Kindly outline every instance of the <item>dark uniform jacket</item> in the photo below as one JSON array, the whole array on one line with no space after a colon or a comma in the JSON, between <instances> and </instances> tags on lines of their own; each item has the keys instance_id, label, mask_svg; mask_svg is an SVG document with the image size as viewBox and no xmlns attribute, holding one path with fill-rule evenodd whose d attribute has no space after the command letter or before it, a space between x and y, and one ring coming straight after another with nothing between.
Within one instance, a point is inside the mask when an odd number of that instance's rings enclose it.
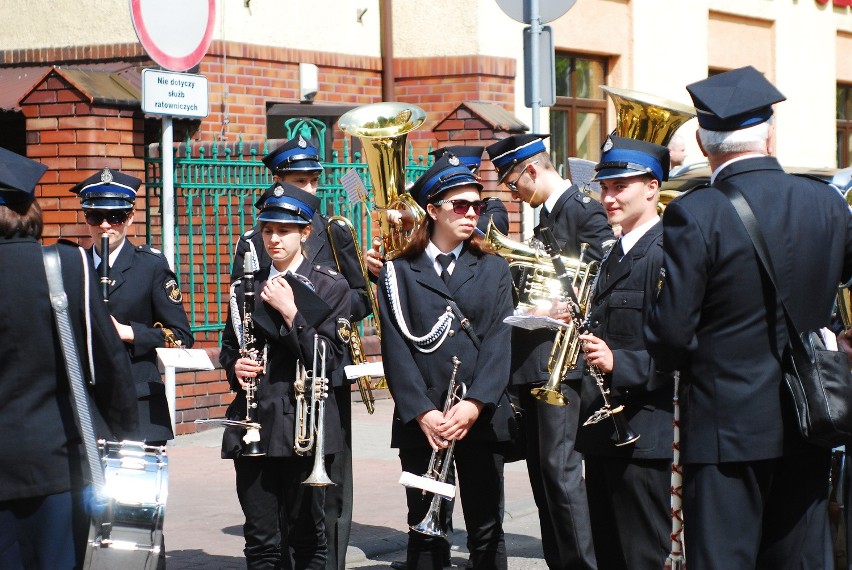
<instances>
[{"instance_id":1,"label":"dark uniform jacket","mask_svg":"<svg viewBox=\"0 0 852 570\"><path fill-rule=\"evenodd\" d=\"M0 452L6 461L0 473L0 502L59 493L82 486L83 448L71 404L70 388L50 300L40 244L33 238L0 238L0 355L0 414L4 428L4 437L0 438ZM64 286L69 304L69 314L81 367L88 383L90 364L94 365L96 379L91 391L90 407L96 426L96 436L125 438L136 429L137 413L129 360L98 293L96 276L91 274L88 291L84 289L83 268L85 261L78 248L63 244L59 246ZM91 301L91 334L87 337L84 297L87 293ZM89 359L86 341L91 341L93 363Z\"/></svg>"},{"instance_id":2,"label":"dark uniform jacket","mask_svg":"<svg viewBox=\"0 0 852 570\"><path fill-rule=\"evenodd\" d=\"M256 393L257 407L254 417L260 424L261 448L271 457L294 457L295 403L294 383L297 361L311 373L314 359L314 338L317 334L327 342L326 359L326 373L335 369L341 361L343 346L336 333L337 320L349 314L349 289L344 277L327 267L311 265L304 259L297 272L312 282L316 294L331 308L330 314L316 326L308 322L302 312L298 312L291 327L287 327L280 313L260 299L260 293L269 274L270 264L256 272L254 281L255 307L252 316L254 327L253 334L261 344L268 343L266 373L260 377ZM226 418L242 421L246 416L246 404L245 393L234 375L234 365L240 357L239 339L234 329L232 316L230 311L221 345L220 362L227 373L231 388L238 394L227 410ZM325 408L325 454L332 454L342 450L343 442L338 410L333 391L329 390ZM237 428L226 428L223 438L222 458L234 458L239 456L244 430ZM236 281L232 286L236 292L236 301L242 322L244 303L242 281Z\"/></svg>"},{"instance_id":3,"label":"dark uniform jacket","mask_svg":"<svg viewBox=\"0 0 852 570\"><path fill-rule=\"evenodd\" d=\"M414 259L399 258L393 261L400 310L410 334L418 338L427 334L440 316L448 310L448 297L456 302L461 312L470 322L481 342L479 351L470 337L461 327L457 318L452 321L449 334L437 350L427 353L419 351L403 334L389 302L386 264L379 277L379 302L382 331L381 341L385 376L395 403L391 447L419 447L427 443L416 419L418 415L433 409L443 410L453 367L451 359L455 355L461 362L455 379L467 385L467 398L477 400L486 405L464 441L508 441L514 426L514 418L505 393L509 377L509 326L502 320L511 313L511 280L506 261L495 255L481 255L465 248L458 259L448 285L440 277L425 252Z\"/></svg>"},{"instance_id":4,"label":"dark uniform jacket","mask_svg":"<svg viewBox=\"0 0 852 570\"><path fill-rule=\"evenodd\" d=\"M133 328L135 342L125 344L132 363L135 392L139 408L139 426L132 439L151 441L169 440L174 437L163 380L159 371L156 349L166 346L162 328L154 327L155 322L171 330L184 348L192 348L193 339L176 277L163 254L147 245L134 246L130 241L126 240L109 272L110 283L108 309L116 320ZM88 256L93 259L91 248Z\"/></svg>"},{"instance_id":5,"label":"dark uniform jacket","mask_svg":"<svg viewBox=\"0 0 852 570\"><path fill-rule=\"evenodd\" d=\"M312 265L320 265L337 269L344 276L350 287L350 314L345 316L353 325L371 314L372 310L366 290L367 286L362 274L358 255L350 232L343 224L330 222L329 218L316 212L312 220L312 232L303 245L303 253ZM253 249L259 267L264 268L270 264L271 260L263 245L259 224L241 236L237 244L232 272L232 280L242 276L245 252ZM348 347L342 360L332 376L332 382L335 387L347 386L352 382L345 378L343 367L352 362ZM333 232L334 242L338 248L337 262L329 240L329 232Z\"/></svg>"},{"instance_id":6,"label":"dark uniform jacket","mask_svg":"<svg viewBox=\"0 0 852 570\"><path fill-rule=\"evenodd\" d=\"M586 251L584 260L601 260L601 243L613 238L612 230L608 223L605 211L601 204L580 191L577 186L573 185L561 195L551 212L546 216L542 215L539 225L534 228L534 235L540 239L540 227L551 227L554 235L561 248L562 255L576 259L579 255L581 243L588 243L589 247ZM547 329L528 331L516 327L512 332L512 384L530 384L546 382L549 376L548 363L555 333Z\"/></svg>"},{"instance_id":7,"label":"dark uniform jacket","mask_svg":"<svg viewBox=\"0 0 852 570\"><path fill-rule=\"evenodd\" d=\"M662 241L662 224L658 222L647 231L621 260L608 256L602 265L588 320L589 331L605 341L613 353L614 364L613 373L604 375L605 381L611 389L610 399L614 405L623 404L626 409L622 412L632 428L641 437L634 444L618 447L614 445L616 438L612 420L605 419L595 424L579 428L576 448L584 454L629 457L645 459L671 459L673 426L672 421L673 379L671 374L657 373L655 364L645 348L643 329L656 295L660 269L663 260ZM583 380L581 397L582 407L580 418L581 423L603 406L603 398L594 378L587 374Z\"/></svg>"},{"instance_id":8,"label":"dark uniform jacket","mask_svg":"<svg viewBox=\"0 0 852 570\"><path fill-rule=\"evenodd\" d=\"M750 461L779 457L791 448L784 445L799 442L782 383L781 355L788 339L783 314L772 287L762 272L754 247L728 198L715 188L706 187L685 193L667 206L664 218L665 279L646 331L649 350L661 367L681 367L682 461L686 463L712 463ZM716 176L738 187L751 207L766 241L780 291L799 331L828 326L838 284L852 277L852 213L837 189L815 180L785 174L774 157L742 159L727 166Z\"/></svg>"}]
</instances>

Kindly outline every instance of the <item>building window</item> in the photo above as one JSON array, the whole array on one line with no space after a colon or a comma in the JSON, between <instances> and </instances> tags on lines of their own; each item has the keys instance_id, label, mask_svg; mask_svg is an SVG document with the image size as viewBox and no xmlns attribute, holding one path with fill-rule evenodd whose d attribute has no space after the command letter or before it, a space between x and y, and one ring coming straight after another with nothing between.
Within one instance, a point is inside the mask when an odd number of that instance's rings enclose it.
<instances>
[{"instance_id":1,"label":"building window","mask_svg":"<svg viewBox=\"0 0 852 570\"><path fill-rule=\"evenodd\" d=\"M607 73L606 59L586 56L579 56L568 53L557 53L555 62L556 84L556 103L550 110L551 139L550 144L552 157L554 164L563 176L567 174L567 157L577 157L595 161L599 159L601 145L606 136L606 98L599 85L604 84Z\"/></svg>"},{"instance_id":2,"label":"building window","mask_svg":"<svg viewBox=\"0 0 852 570\"><path fill-rule=\"evenodd\" d=\"M837 123L837 164L838 168L842 168L852 165L852 85L848 84L837 84L837 91L836 113Z\"/></svg>"}]
</instances>

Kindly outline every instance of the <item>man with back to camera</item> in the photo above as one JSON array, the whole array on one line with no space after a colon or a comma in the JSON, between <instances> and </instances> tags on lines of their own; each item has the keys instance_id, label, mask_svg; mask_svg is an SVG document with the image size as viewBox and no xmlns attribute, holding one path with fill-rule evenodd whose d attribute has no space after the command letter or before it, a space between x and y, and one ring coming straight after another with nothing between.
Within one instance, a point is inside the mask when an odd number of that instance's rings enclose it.
<instances>
[{"instance_id":1,"label":"man with back to camera","mask_svg":"<svg viewBox=\"0 0 852 570\"><path fill-rule=\"evenodd\" d=\"M581 457L574 449L579 417L579 396L582 372L568 373L568 378L560 384L560 391L571 404L564 406L553 405L531 397L530 388L544 384L549 379L548 364L555 333L545 329L530 331L515 328L512 333L512 383L517 390L521 406L525 412L527 466L541 525L542 544L547 565L552 569L596 568ZM498 184L504 183L515 197L534 207L543 206L539 224L533 232L539 238L541 227L550 226L564 256L579 257L580 243L589 243L587 254L591 259L601 259L602 242L613 238L603 207L557 172L543 143L544 135L526 134L511 136L487 147L487 152L498 173Z\"/></svg>"},{"instance_id":2,"label":"man with back to camera","mask_svg":"<svg viewBox=\"0 0 852 570\"><path fill-rule=\"evenodd\" d=\"M353 327L372 313L354 242L349 231L339 223L332 222L322 212L321 202L316 196L322 171L317 148L299 134L262 158L263 162L273 174L274 182L256 201L255 206L259 211L281 182L289 184L302 191L297 197L314 212L311 224L312 230L303 247L304 254L312 264L335 268L345 277L350 287L351 314L349 320ZM351 442L351 382L345 377L344 367L352 362L347 348L344 352L344 362L330 375L340 411L340 418L346 444L344 451L334 454L328 469L329 476L337 484L325 490L326 529L328 541L327 570L344 570L346 551L350 536L353 494ZM245 251L253 251L256 271L267 266L272 262L264 248L258 225L241 235L236 246L231 279L243 276ZM332 251L331 238L337 250L337 255Z\"/></svg>"},{"instance_id":3,"label":"man with back to camera","mask_svg":"<svg viewBox=\"0 0 852 570\"><path fill-rule=\"evenodd\" d=\"M766 243L779 291L798 331L828 326L838 284L852 278L852 213L836 189L817 180L785 174L774 156L773 104L786 99L756 68L746 66L686 86L698 111L698 142L712 169L711 185L691 190L668 204L664 217L664 259L661 288L645 332L648 348L661 367L681 370L681 461L684 466L684 508L685 550L690 570L745 568L825 568L828 542L827 507L830 451L803 442L783 382L782 357L788 337L783 311L741 220L720 186L738 189L752 209Z\"/></svg>"}]
</instances>

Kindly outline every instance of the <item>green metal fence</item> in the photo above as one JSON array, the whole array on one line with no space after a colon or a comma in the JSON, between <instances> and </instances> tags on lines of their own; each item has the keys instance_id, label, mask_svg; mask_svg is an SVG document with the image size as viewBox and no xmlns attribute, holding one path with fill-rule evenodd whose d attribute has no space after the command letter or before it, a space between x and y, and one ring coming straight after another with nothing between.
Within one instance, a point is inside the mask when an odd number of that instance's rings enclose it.
<instances>
[{"instance_id":1,"label":"green metal fence","mask_svg":"<svg viewBox=\"0 0 852 570\"><path fill-rule=\"evenodd\" d=\"M245 142L241 140L232 146L215 142L207 144L187 141L175 147L174 162L175 216L175 269L184 293L193 332L218 335L225 324L233 249L238 237L254 225L256 214L253 204L260 192L272 183L272 175L260 160L269 150L268 141ZM351 204L339 179L351 169L355 169L368 188L372 187L368 170L359 152L350 157L349 140L344 139L341 151L331 151L330 160L325 161L318 194L327 215L343 215L353 222L362 249L369 246L373 229L371 217L363 203ZM162 246L162 223L160 205L162 186L162 160L155 146L153 151L147 149L145 158L146 176L146 241L157 247ZM406 181L415 181L428 167L432 159L429 155L415 157L410 149L406 169Z\"/></svg>"}]
</instances>

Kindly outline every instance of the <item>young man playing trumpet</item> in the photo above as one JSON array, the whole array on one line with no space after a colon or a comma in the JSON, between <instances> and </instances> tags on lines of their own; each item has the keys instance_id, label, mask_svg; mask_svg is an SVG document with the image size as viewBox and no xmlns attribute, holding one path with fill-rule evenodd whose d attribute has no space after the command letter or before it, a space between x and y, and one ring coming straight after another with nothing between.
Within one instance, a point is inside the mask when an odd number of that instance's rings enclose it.
<instances>
[{"instance_id":1,"label":"young man playing trumpet","mask_svg":"<svg viewBox=\"0 0 852 570\"><path fill-rule=\"evenodd\" d=\"M587 317L588 333L579 335L590 372L584 377L581 394L581 424L577 436L576 449L584 454L592 535L599 568L610 570L640 570L662 567L669 553L671 523L669 515L672 450L672 419L673 375L657 373L655 364L644 346L643 328L655 297L662 259L662 225L656 209L660 184L669 177L669 150L664 146L611 135L604 144L602 158L595 168L601 189L601 200L611 224L620 224L623 234L603 260L589 304L591 309ZM616 427L616 420L630 427L640 439L630 442ZM602 415L595 424L586 420L602 409L613 415ZM606 408L603 390L612 405Z\"/></svg>"}]
</instances>

